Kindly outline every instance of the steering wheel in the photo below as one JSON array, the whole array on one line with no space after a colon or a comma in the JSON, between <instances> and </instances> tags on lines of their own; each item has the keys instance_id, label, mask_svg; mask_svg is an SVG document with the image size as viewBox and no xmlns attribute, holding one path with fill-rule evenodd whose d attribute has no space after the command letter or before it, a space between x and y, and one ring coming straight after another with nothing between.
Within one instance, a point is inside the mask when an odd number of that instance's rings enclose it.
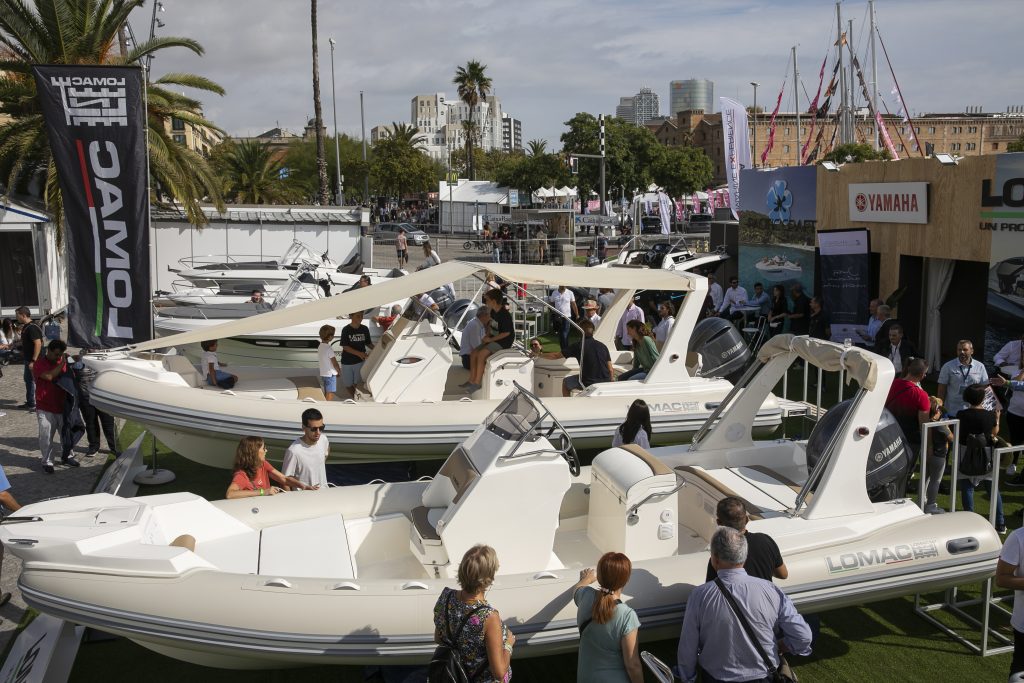
<instances>
[{"instance_id":1,"label":"steering wheel","mask_svg":"<svg viewBox=\"0 0 1024 683\"><path fill-rule=\"evenodd\" d=\"M559 439L559 447L562 452L562 457L566 460L573 477L578 477L581 471L581 467L579 458L575 448L572 444L570 439L566 433L562 432Z\"/></svg>"}]
</instances>

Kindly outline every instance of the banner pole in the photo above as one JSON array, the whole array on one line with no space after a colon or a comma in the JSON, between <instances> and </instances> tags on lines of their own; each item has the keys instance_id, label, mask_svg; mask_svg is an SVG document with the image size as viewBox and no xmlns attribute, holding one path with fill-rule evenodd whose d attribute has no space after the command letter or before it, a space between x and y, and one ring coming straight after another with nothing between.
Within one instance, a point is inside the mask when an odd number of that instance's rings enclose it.
<instances>
[{"instance_id":1,"label":"banner pole","mask_svg":"<svg viewBox=\"0 0 1024 683\"><path fill-rule=\"evenodd\" d=\"M155 284L153 280L157 272L156 253L155 255L156 243L152 219L151 180L148 115L148 87L150 75L148 65L143 65L140 59L140 65L144 70L145 76L143 86L143 128L145 144L146 178L146 211L149 265L149 275L150 281L146 283L149 301L149 326L150 340L155 338L155 316L154 296Z\"/></svg>"}]
</instances>

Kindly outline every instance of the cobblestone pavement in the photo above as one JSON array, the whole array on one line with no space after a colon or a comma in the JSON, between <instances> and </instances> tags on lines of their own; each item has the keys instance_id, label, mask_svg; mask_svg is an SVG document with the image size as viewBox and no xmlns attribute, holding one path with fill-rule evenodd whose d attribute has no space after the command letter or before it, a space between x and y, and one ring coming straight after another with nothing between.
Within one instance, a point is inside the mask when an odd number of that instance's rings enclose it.
<instances>
[{"instance_id":1,"label":"cobblestone pavement","mask_svg":"<svg viewBox=\"0 0 1024 683\"><path fill-rule=\"evenodd\" d=\"M76 451L82 467L74 469L57 464L55 474L47 475L42 471L38 441L38 430L35 414L16 407L24 402L23 366L12 364L2 368L4 374L0 381L0 413L7 413L0 416L0 462L11 484L11 494L23 505L51 498L91 493L107 458L106 450L91 458L82 457L85 451L84 437ZM22 563L10 552L5 552L0 577L0 590L12 593L12 599L0 611L0 653L4 650L24 615L26 606L16 585Z\"/></svg>"}]
</instances>

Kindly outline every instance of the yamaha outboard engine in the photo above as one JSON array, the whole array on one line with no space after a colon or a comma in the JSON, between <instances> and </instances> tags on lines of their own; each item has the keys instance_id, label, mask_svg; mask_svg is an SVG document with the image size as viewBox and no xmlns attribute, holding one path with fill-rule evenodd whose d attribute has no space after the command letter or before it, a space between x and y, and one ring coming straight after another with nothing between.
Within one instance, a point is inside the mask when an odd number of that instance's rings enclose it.
<instances>
[{"instance_id":1,"label":"yamaha outboard engine","mask_svg":"<svg viewBox=\"0 0 1024 683\"><path fill-rule=\"evenodd\" d=\"M693 331L689 342L688 351L700 353L702 360L702 365L697 375L703 377L723 377L732 381L738 379L751 357L751 353L740 331L727 320L720 318L707 318L698 322Z\"/></svg>"},{"instance_id":2,"label":"yamaha outboard engine","mask_svg":"<svg viewBox=\"0 0 1024 683\"><path fill-rule=\"evenodd\" d=\"M445 311L443 317L446 326L451 329L462 331L471 320L476 316L476 312L479 306L470 299L458 299L450 305Z\"/></svg>"},{"instance_id":3,"label":"yamaha outboard engine","mask_svg":"<svg viewBox=\"0 0 1024 683\"><path fill-rule=\"evenodd\" d=\"M433 290L428 293L438 307L439 311L443 313L454 303L454 298L450 289L444 285Z\"/></svg>"},{"instance_id":4,"label":"yamaha outboard engine","mask_svg":"<svg viewBox=\"0 0 1024 683\"><path fill-rule=\"evenodd\" d=\"M885 408L876 427L866 468L865 481L868 494L871 502L882 502L904 497L910 466L910 455L906 447L906 438L895 417ZM807 442L806 455L808 471L818 462L831 438L852 406L853 399L847 399L830 408L814 427Z\"/></svg>"}]
</instances>

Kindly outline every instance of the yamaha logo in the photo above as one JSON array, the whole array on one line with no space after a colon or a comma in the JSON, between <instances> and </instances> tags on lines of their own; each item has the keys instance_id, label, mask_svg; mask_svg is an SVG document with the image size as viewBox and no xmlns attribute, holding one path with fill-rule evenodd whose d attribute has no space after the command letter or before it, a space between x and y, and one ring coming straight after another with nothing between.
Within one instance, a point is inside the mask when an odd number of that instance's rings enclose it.
<instances>
[{"instance_id":1,"label":"yamaha logo","mask_svg":"<svg viewBox=\"0 0 1024 683\"><path fill-rule=\"evenodd\" d=\"M867 197L862 193L857 194L855 199L855 203L857 210L863 212L867 207Z\"/></svg>"}]
</instances>

